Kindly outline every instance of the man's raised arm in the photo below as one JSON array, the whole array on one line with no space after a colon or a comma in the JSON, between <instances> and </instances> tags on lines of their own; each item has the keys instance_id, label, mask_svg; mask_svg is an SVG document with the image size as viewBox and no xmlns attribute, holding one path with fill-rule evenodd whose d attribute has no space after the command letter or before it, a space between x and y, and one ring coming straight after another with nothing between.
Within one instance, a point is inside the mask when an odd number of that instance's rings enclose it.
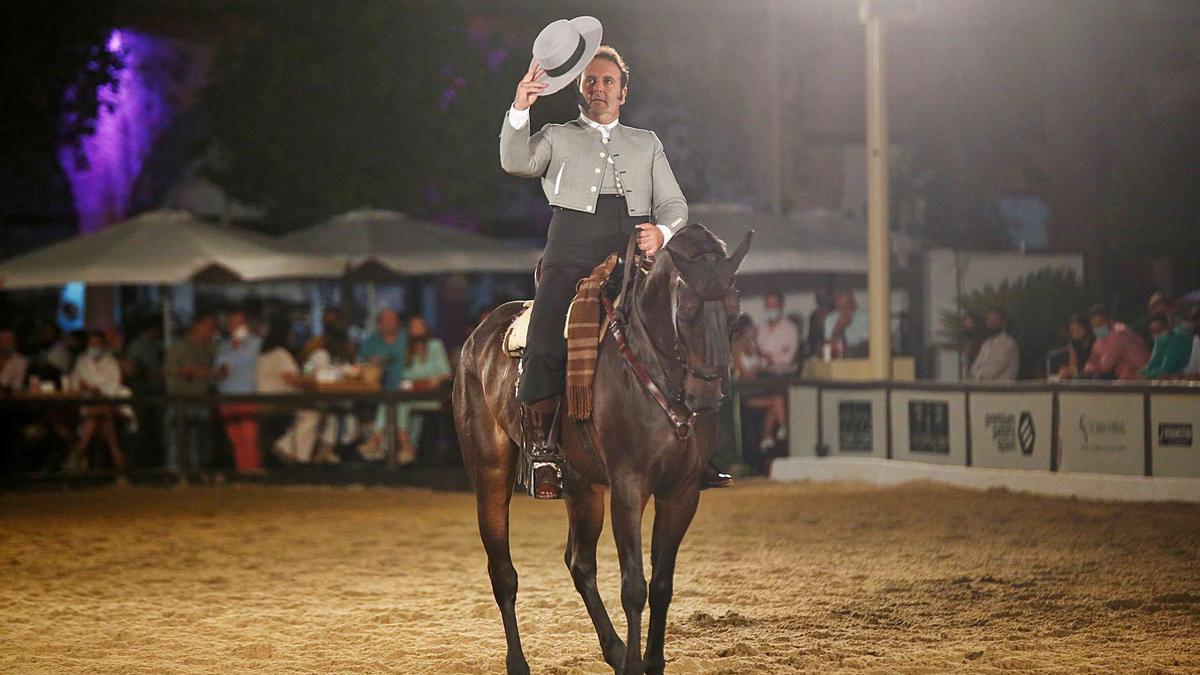
<instances>
[{"instance_id":1,"label":"man's raised arm","mask_svg":"<svg viewBox=\"0 0 1200 675\"><path fill-rule=\"evenodd\" d=\"M514 101L503 122L500 137L500 159L502 168L508 173L523 177L536 177L544 174L549 164L551 153L550 142L545 130L530 135L529 109L546 86L535 79L545 71L534 62L518 84Z\"/></svg>"}]
</instances>

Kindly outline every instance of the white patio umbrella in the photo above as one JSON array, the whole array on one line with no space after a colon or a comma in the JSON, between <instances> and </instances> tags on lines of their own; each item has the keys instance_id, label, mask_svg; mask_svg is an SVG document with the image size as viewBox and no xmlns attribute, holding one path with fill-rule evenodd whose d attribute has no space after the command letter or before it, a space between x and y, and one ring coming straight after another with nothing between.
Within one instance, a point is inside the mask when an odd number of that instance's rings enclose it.
<instances>
[{"instance_id":1,"label":"white patio umbrella","mask_svg":"<svg viewBox=\"0 0 1200 675\"><path fill-rule=\"evenodd\" d=\"M288 278L327 278L340 276L345 270L336 259L288 250L267 237L229 227L205 223L188 212L163 210L147 213L113 225L96 233L75 237L0 263L0 289L19 289L54 286L74 281L106 285L174 285L198 278L249 281Z\"/></svg>"},{"instance_id":2,"label":"white patio umbrella","mask_svg":"<svg viewBox=\"0 0 1200 675\"><path fill-rule=\"evenodd\" d=\"M395 211L360 209L337 216L328 221L287 235L282 240L293 250L335 257L356 270L374 264L400 275L426 275L475 272L532 272L541 250L520 246L491 237L457 230L441 225L416 219Z\"/></svg>"},{"instance_id":3,"label":"white patio umbrella","mask_svg":"<svg viewBox=\"0 0 1200 675\"><path fill-rule=\"evenodd\" d=\"M97 232L62 241L0 263L0 290L23 289L56 286L76 281L100 285L174 285L196 279L208 281L257 281L273 279L334 278L344 274L343 264L336 259L290 251L271 238L231 227L208 224L186 211L160 210L140 215ZM164 334L169 341L171 334L171 309L168 295L164 294L162 307Z\"/></svg>"}]
</instances>

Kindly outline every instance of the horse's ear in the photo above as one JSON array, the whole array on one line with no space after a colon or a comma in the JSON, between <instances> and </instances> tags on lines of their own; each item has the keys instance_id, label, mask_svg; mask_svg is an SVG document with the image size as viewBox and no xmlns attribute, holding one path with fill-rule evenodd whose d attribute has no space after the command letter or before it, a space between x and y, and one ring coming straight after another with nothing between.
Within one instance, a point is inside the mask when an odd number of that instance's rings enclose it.
<instances>
[{"instance_id":1,"label":"horse's ear","mask_svg":"<svg viewBox=\"0 0 1200 675\"><path fill-rule=\"evenodd\" d=\"M736 273L749 249L754 230L748 230L744 236L742 241L732 254L728 259L732 266L733 271Z\"/></svg>"}]
</instances>

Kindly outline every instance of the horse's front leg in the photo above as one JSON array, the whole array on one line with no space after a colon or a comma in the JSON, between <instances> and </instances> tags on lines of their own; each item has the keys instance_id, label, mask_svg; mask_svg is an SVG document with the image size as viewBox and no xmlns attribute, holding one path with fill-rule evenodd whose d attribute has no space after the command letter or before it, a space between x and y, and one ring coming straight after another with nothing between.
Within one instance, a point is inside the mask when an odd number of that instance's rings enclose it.
<instances>
[{"instance_id":1,"label":"horse's front leg","mask_svg":"<svg viewBox=\"0 0 1200 675\"><path fill-rule=\"evenodd\" d=\"M568 476L567 505L569 520L569 535L564 560L596 630L606 662L615 669L623 667L626 651L624 644L617 634L601 598L596 581L596 547L602 530L604 517L604 486L590 485L571 472Z\"/></svg>"},{"instance_id":2,"label":"horse's front leg","mask_svg":"<svg viewBox=\"0 0 1200 675\"><path fill-rule=\"evenodd\" d=\"M617 546L622 580L621 585L621 598L627 621L626 655L623 667L619 672L630 675L643 673L641 654L641 619L647 600L647 590L642 561L641 524L647 497L639 476L613 477L611 505L614 535Z\"/></svg>"},{"instance_id":3,"label":"horse's front leg","mask_svg":"<svg viewBox=\"0 0 1200 675\"><path fill-rule=\"evenodd\" d=\"M698 476L690 480L680 481L680 487L672 494L665 497L655 496L655 515L651 547L652 574L649 589L650 617L646 651L644 660L646 673L663 673L665 666L664 647L668 608L673 594L673 578L678 550L695 513L699 501Z\"/></svg>"}]
</instances>

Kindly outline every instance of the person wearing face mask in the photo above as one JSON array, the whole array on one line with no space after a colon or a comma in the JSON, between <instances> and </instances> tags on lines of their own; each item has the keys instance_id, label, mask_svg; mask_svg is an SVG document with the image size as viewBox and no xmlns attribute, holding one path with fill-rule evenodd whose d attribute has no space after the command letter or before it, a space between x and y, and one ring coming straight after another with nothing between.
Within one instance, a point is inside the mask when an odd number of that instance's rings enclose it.
<instances>
[{"instance_id":1,"label":"person wearing face mask","mask_svg":"<svg viewBox=\"0 0 1200 675\"><path fill-rule=\"evenodd\" d=\"M1153 342L1153 348L1149 361L1140 374L1147 379L1159 379L1172 377L1181 374L1188 362L1192 349L1192 336L1185 326L1173 326L1174 321L1170 314L1161 313L1151 316L1148 326Z\"/></svg>"},{"instance_id":2,"label":"person wearing face mask","mask_svg":"<svg viewBox=\"0 0 1200 675\"><path fill-rule=\"evenodd\" d=\"M128 390L122 386L120 363L108 348L108 340L102 331L88 332L85 351L77 358L70 377L71 386L80 393L106 397L128 396ZM82 470L87 468L86 451L97 431L107 447L111 461L118 474L118 484L126 484L125 473L126 461L119 444L116 427L117 411L115 405L87 405L81 408L81 422L79 436L64 465L66 470Z\"/></svg>"},{"instance_id":3,"label":"person wearing face mask","mask_svg":"<svg viewBox=\"0 0 1200 675\"><path fill-rule=\"evenodd\" d=\"M444 343L439 339L431 336L428 325L421 315L414 315L407 321L408 335L404 385L418 391L425 391L435 389L447 381L452 373ZM423 418L419 415L413 415L414 411L438 411L441 407L441 402L401 402L396 405L396 420L399 445L397 460L400 465L406 465L414 461L416 448L419 447L423 426Z\"/></svg>"},{"instance_id":4,"label":"person wearing face mask","mask_svg":"<svg viewBox=\"0 0 1200 675\"><path fill-rule=\"evenodd\" d=\"M226 327L227 337L220 342L214 361L214 378L219 394L251 394L256 392L257 361L261 350L261 339L250 330L246 314L242 309L234 309L226 316ZM259 442L258 407L254 402L222 403L220 410L225 430L234 450L235 468L241 472L260 472L263 468Z\"/></svg>"},{"instance_id":5,"label":"person wearing face mask","mask_svg":"<svg viewBox=\"0 0 1200 675\"><path fill-rule=\"evenodd\" d=\"M1141 337L1127 328L1125 324L1113 321L1110 310L1101 305L1096 305L1091 308L1089 319L1096 339L1084 370L1084 377L1093 379L1124 380L1135 379L1139 376L1139 372L1149 361L1149 353Z\"/></svg>"},{"instance_id":6,"label":"person wearing face mask","mask_svg":"<svg viewBox=\"0 0 1200 675\"><path fill-rule=\"evenodd\" d=\"M977 356L970 369L971 379L979 381L1015 381L1018 375L1020 358L1018 343L1009 331L1009 323L1007 315L1000 308L990 308L985 315L985 326L988 336L981 345Z\"/></svg>"},{"instance_id":7,"label":"person wearing face mask","mask_svg":"<svg viewBox=\"0 0 1200 675\"><path fill-rule=\"evenodd\" d=\"M772 290L767 292L764 296L765 323L758 332L757 339L760 354L763 360L763 369L769 373L782 374L793 372L796 366L796 357L800 342L799 331L795 323L784 315L784 299L781 292Z\"/></svg>"}]
</instances>

